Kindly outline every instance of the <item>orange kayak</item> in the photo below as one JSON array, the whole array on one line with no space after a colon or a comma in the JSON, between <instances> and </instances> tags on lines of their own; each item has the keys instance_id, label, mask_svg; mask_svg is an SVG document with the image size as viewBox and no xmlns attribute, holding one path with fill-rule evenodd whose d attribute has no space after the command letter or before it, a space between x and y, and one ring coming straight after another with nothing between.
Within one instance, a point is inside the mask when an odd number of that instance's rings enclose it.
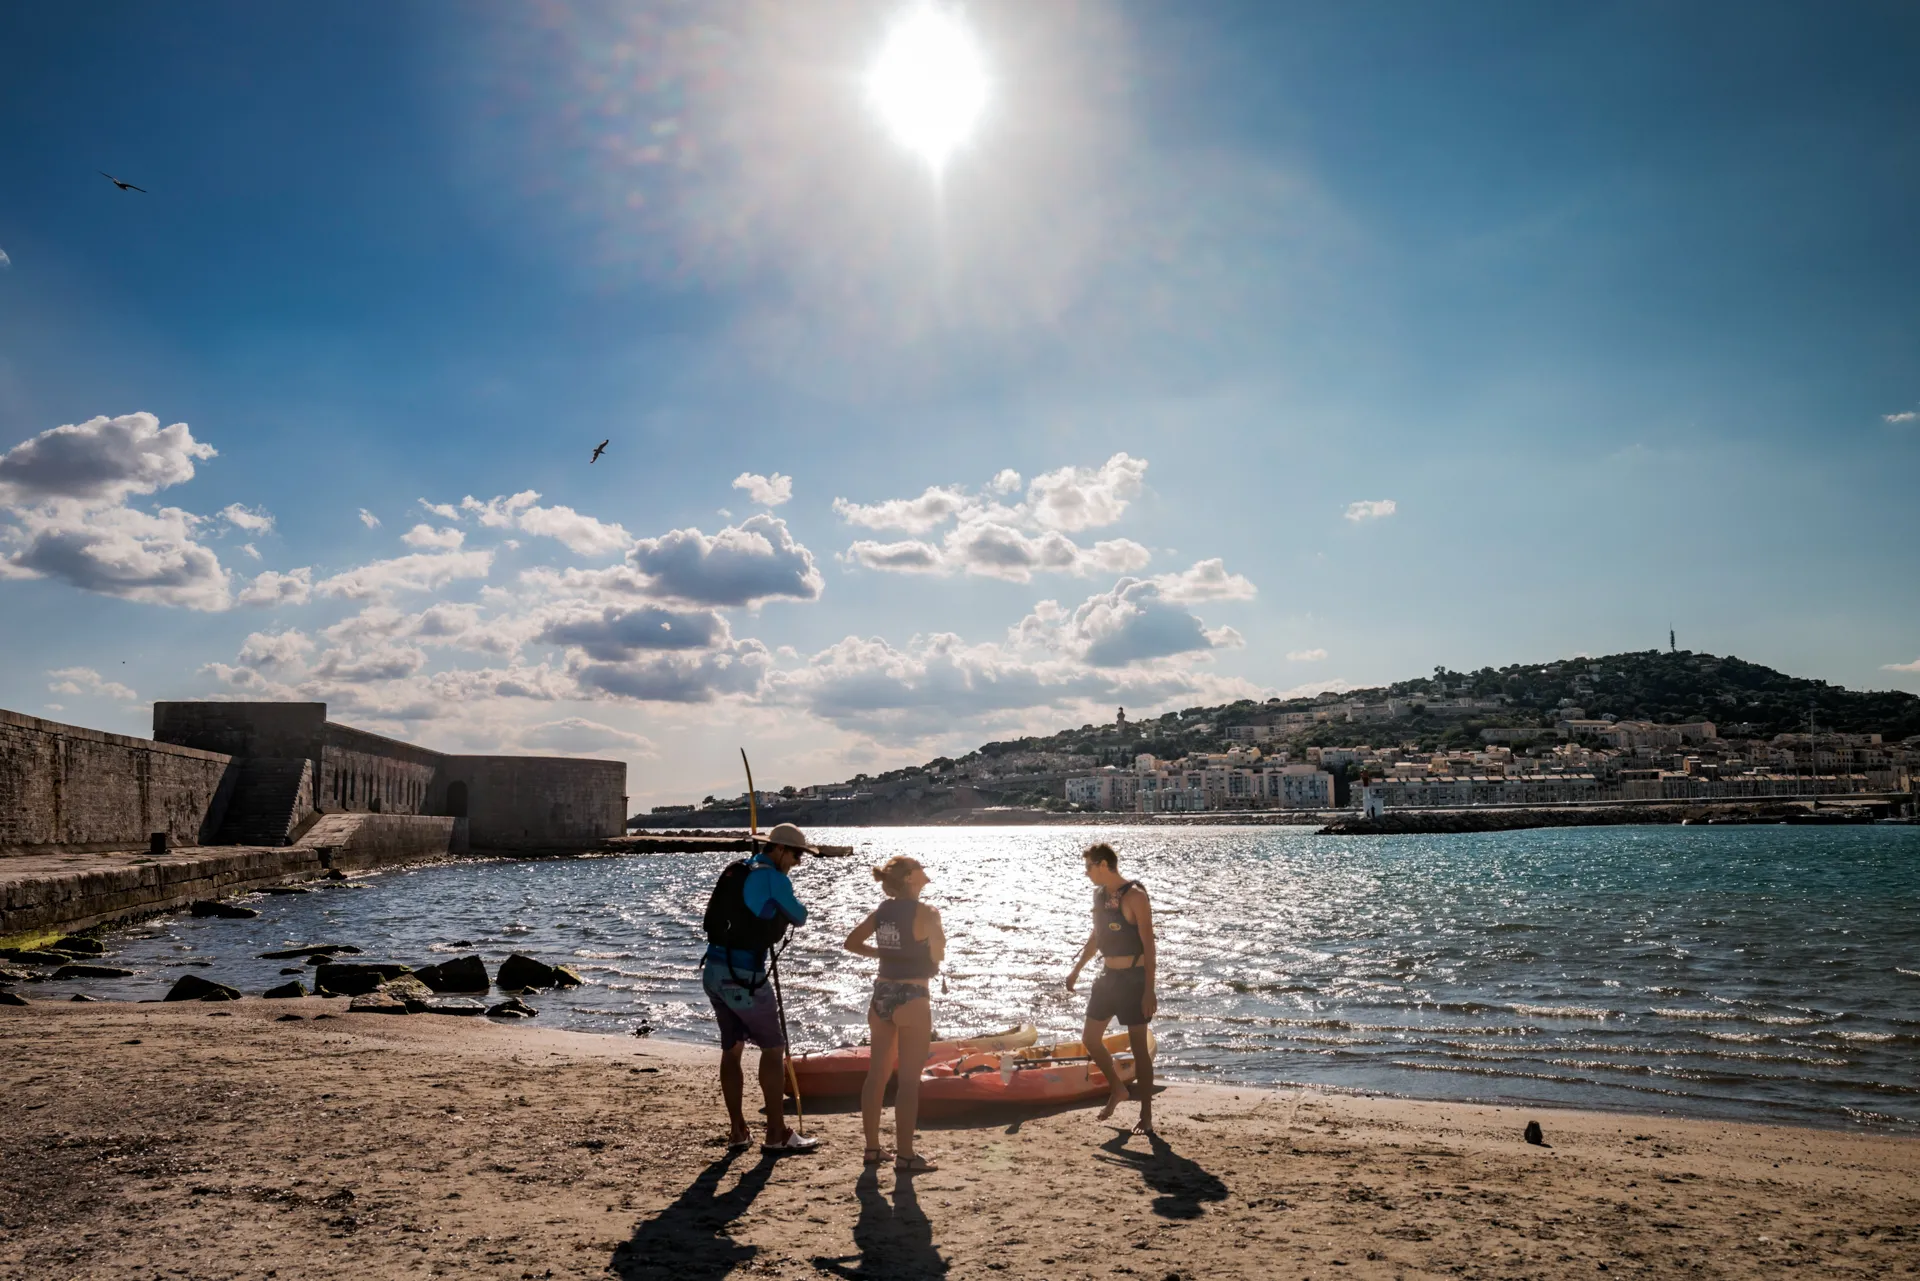
<instances>
[{"instance_id":1,"label":"orange kayak","mask_svg":"<svg viewBox=\"0 0 1920 1281\"><path fill-rule=\"evenodd\" d=\"M829 1051L796 1055L791 1062L804 1100L848 1097L859 1094L871 1066L871 1055L869 1046L848 1046ZM1032 1046L1038 1038L1037 1030L1031 1023L971 1038L936 1042L929 1049L928 1064L937 1064L972 1053L1010 1051Z\"/></svg>"},{"instance_id":2,"label":"orange kayak","mask_svg":"<svg viewBox=\"0 0 1920 1281\"><path fill-rule=\"evenodd\" d=\"M930 1066L922 1074L920 1096L922 1117L952 1116L980 1110L1066 1106L1105 1098L1111 1090L1106 1076L1085 1057L1085 1045L1078 1041L1003 1052L972 1053ZM1133 1081L1135 1066L1126 1031L1106 1035L1102 1044L1114 1055L1115 1067L1123 1083ZM1149 1033L1150 1048L1157 1043Z\"/></svg>"}]
</instances>

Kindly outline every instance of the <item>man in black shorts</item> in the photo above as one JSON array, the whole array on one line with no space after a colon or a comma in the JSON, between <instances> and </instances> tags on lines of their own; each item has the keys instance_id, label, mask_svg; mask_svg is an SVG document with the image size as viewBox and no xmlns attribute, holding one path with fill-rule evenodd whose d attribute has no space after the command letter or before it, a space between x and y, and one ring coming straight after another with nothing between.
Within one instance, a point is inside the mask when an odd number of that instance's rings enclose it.
<instances>
[{"instance_id":1,"label":"man in black shorts","mask_svg":"<svg viewBox=\"0 0 1920 1281\"><path fill-rule=\"evenodd\" d=\"M1117 855L1110 845L1098 843L1084 851L1087 878L1094 883L1093 930L1066 982L1069 992L1096 951L1103 956L1103 967L1092 986L1083 1031L1083 1042L1090 1057L1111 1084L1111 1094L1098 1119L1107 1120L1129 1095L1103 1042L1109 1022L1117 1017L1127 1029L1136 1069L1132 1092L1140 1105L1136 1133L1151 1134L1153 1078L1148 1024L1156 1011L1156 947L1150 902L1143 885L1123 878L1117 868Z\"/></svg>"}]
</instances>

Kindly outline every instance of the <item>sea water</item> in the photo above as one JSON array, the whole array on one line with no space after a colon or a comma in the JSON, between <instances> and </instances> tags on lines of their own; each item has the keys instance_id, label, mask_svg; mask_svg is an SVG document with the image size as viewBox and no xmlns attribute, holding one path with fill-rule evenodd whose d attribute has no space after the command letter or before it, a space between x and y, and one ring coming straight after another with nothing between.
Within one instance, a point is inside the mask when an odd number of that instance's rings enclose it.
<instances>
[{"instance_id":1,"label":"sea water","mask_svg":"<svg viewBox=\"0 0 1920 1281\"><path fill-rule=\"evenodd\" d=\"M1094 838L1114 844L1124 872L1149 887L1159 937L1160 1061L1165 1077L1267 1085L1297 1084L1419 1097L1552 1103L1920 1132L1920 827L1615 827L1436 836L1320 837L1305 828L852 828L813 835L858 847L855 859L806 860L793 879L811 914L780 965L794 1042L810 1049L863 1040L873 963L843 952L840 941L879 899L868 866L900 852L923 860L949 937L945 972L933 987L937 1026L949 1035L1032 1021L1048 1036L1077 1036L1089 976L1070 994L1063 981L1089 930L1090 889L1078 851ZM156 918L111 937L107 961L143 971L134 979L34 985L29 996L155 997L187 969L255 993L284 979L255 953L294 943L351 942L372 958L423 964L475 951L494 965L514 950L576 967L585 986L538 996L542 1025L713 1041L710 1011L696 972L707 892L730 856L717 854L452 863L390 872L308 895L253 897L259 920Z\"/></svg>"}]
</instances>

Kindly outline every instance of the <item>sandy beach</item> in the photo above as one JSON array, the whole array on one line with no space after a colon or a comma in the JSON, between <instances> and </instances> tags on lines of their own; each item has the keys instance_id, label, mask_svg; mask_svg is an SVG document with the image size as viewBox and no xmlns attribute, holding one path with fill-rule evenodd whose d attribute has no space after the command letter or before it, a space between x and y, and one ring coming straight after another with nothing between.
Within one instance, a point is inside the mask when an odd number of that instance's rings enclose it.
<instances>
[{"instance_id":1,"label":"sandy beach","mask_svg":"<svg viewBox=\"0 0 1920 1281\"><path fill-rule=\"evenodd\" d=\"M1920 1142L1878 1135L1590 1113L1177 1085L1160 1096L1162 1142L1129 1136L1085 1110L929 1132L921 1145L943 1168L911 1180L862 1173L857 1115L837 1111L808 1118L826 1148L807 1157L726 1156L710 1048L427 1016L349 1015L339 1000L172 1005L89 1003L0 1009L0 1275L11 1278L618 1277L1353 1277L1776 1276L1882 1276L1920 1271ZM1540 1119L1550 1148L1522 1142L1525 1120Z\"/></svg>"}]
</instances>

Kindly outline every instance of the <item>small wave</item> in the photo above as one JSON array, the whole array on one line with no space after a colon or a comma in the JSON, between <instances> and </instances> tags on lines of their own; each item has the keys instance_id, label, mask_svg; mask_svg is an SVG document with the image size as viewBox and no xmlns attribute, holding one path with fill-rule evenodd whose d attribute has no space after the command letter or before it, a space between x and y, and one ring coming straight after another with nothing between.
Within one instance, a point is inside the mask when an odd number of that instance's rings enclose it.
<instances>
[{"instance_id":1,"label":"small wave","mask_svg":"<svg viewBox=\"0 0 1920 1281\"><path fill-rule=\"evenodd\" d=\"M1914 970L1897 966L1895 967L1896 972L1914 977L1920 977L1920 970Z\"/></svg>"},{"instance_id":2,"label":"small wave","mask_svg":"<svg viewBox=\"0 0 1920 1281\"><path fill-rule=\"evenodd\" d=\"M638 959L630 951L593 951L578 949L573 952L573 956L589 959Z\"/></svg>"},{"instance_id":3,"label":"small wave","mask_svg":"<svg viewBox=\"0 0 1920 1281\"><path fill-rule=\"evenodd\" d=\"M1826 1033L1845 1040L1872 1043L1884 1043L1902 1039L1898 1034L1840 1030Z\"/></svg>"},{"instance_id":4,"label":"small wave","mask_svg":"<svg viewBox=\"0 0 1920 1281\"><path fill-rule=\"evenodd\" d=\"M1649 1010L1653 1015L1664 1018L1683 1020L1738 1021L1748 1017L1735 1011L1715 1010L1700 1010L1656 1007Z\"/></svg>"},{"instance_id":5,"label":"small wave","mask_svg":"<svg viewBox=\"0 0 1920 1281\"><path fill-rule=\"evenodd\" d=\"M1614 1016L1614 1012L1593 1007L1516 1004L1511 1007L1514 1012L1528 1017L1604 1020Z\"/></svg>"},{"instance_id":6,"label":"small wave","mask_svg":"<svg viewBox=\"0 0 1920 1281\"><path fill-rule=\"evenodd\" d=\"M1699 1034L1712 1040L1742 1043L1764 1043L1774 1041L1775 1037L1769 1034L1761 1033L1740 1033L1707 1031Z\"/></svg>"}]
</instances>

